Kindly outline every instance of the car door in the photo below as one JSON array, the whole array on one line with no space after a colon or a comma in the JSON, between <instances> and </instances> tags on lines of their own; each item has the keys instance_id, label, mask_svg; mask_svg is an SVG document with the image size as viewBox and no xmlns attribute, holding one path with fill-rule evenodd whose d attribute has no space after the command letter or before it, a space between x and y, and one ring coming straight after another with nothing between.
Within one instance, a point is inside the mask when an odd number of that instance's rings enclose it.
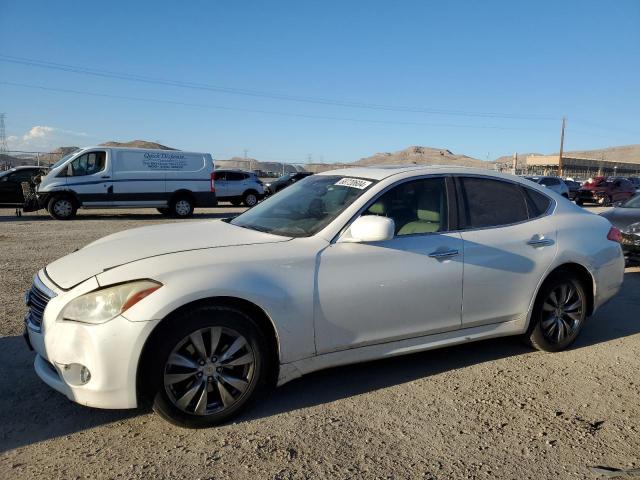
<instances>
[{"instance_id":1,"label":"car door","mask_svg":"<svg viewBox=\"0 0 640 480\"><path fill-rule=\"evenodd\" d=\"M226 176L228 192L226 196L231 197L240 197L243 195L244 191L245 174L243 172L229 171Z\"/></svg>"},{"instance_id":2,"label":"car door","mask_svg":"<svg viewBox=\"0 0 640 480\"><path fill-rule=\"evenodd\" d=\"M335 242L321 252L318 260L317 281L317 301L314 315L316 330L316 346L318 353L323 353L458 329L461 324L461 303L463 263L462 239L459 233L448 231L451 220L449 207L452 199L452 184L442 177L405 181L389 189L375 200L364 210L363 215L384 215L394 220L396 233L393 239L384 242L366 243Z\"/></svg>"},{"instance_id":3,"label":"car door","mask_svg":"<svg viewBox=\"0 0 640 480\"><path fill-rule=\"evenodd\" d=\"M75 193L84 206L104 206L112 204L113 186L107 160L107 151L97 150L84 153L69 163L61 175L66 177L66 186Z\"/></svg>"},{"instance_id":4,"label":"car door","mask_svg":"<svg viewBox=\"0 0 640 480\"><path fill-rule=\"evenodd\" d=\"M225 171L214 171L214 182L216 194L217 199L224 198L228 197L228 187L226 178L227 172Z\"/></svg>"},{"instance_id":5,"label":"car door","mask_svg":"<svg viewBox=\"0 0 640 480\"><path fill-rule=\"evenodd\" d=\"M0 180L0 203L15 204L20 204L24 202L24 198L22 190L22 182L26 182L31 180L32 176L36 174L36 171L28 169L21 169L3 176Z\"/></svg>"},{"instance_id":6,"label":"car door","mask_svg":"<svg viewBox=\"0 0 640 480\"><path fill-rule=\"evenodd\" d=\"M461 226L461 234L464 245L463 305L462 324L466 327L518 320L526 315L539 282L551 264L557 252L556 229L552 217L546 214L554 203L550 198L535 190L507 180L476 176L463 176L457 178Z\"/></svg>"}]
</instances>

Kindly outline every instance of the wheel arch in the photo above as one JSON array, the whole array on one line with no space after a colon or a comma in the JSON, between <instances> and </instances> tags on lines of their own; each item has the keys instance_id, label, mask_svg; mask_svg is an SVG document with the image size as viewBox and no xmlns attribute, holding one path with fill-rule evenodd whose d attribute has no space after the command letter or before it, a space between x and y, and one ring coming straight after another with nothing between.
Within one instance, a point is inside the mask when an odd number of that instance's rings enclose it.
<instances>
[{"instance_id":1,"label":"wheel arch","mask_svg":"<svg viewBox=\"0 0 640 480\"><path fill-rule=\"evenodd\" d=\"M83 206L80 200L78 194L74 190L70 189L61 189L59 190L55 190L46 192L44 202L46 205L53 197L61 196L70 197L73 201L77 207Z\"/></svg>"},{"instance_id":2,"label":"wheel arch","mask_svg":"<svg viewBox=\"0 0 640 480\"><path fill-rule=\"evenodd\" d=\"M152 331L145 341L139 359L136 372L136 394L139 406L144 398L144 393L146 389L144 371L147 367L155 343L175 317L184 311L199 306L223 306L237 308L251 317L257 324L261 331L265 333L269 347L273 368L269 375L268 381L275 387L278 378L280 359L280 340L274 322L264 309L252 302L238 297L218 296L203 298L190 302L179 307L164 317Z\"/></svg>"},{"instance_id":3,"label":"wheel arch","mask_svg":"<svg viewBox=\"0 0 640 480\"><path fill-rule=\"evenodd\" d=\"M574 262L566 262L555 267L548 272L540 283L532 300L529 317L530 317L539 293L541 289L544 285L552 276L562 272L566 272L574 274L581 280L587 295L587 316L589 316L593 313L595 300L596 288L595 278L589 270L584 265Z\"/></svg>"},{"instance_id":4,"label":"wheel arch","mask_svg":"<svg viewBox=\"0 0 640 480\"><path fill-rule=\"evenodd\" d=\"M190 199L193 203L195 206L196 199L194 194L191 190L187 189L180 189L175 191L174 191L169 198L168 204L169 203L170 204L178 198L180 198L184 196L191 198Z\"/></svg>"}]
</instances>

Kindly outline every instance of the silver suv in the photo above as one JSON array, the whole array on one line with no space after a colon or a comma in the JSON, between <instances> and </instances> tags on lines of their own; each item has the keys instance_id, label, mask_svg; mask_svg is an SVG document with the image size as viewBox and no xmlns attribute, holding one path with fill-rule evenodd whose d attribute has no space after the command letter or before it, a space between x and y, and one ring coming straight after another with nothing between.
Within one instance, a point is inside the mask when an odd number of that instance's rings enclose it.
<instances>
[{"instance_id":1,"label":"silver suv","mask_svg":"<svg viewBox=\"0 0 640 480\"><path fill-rule=\"evenodd\" d=\"M264 196L264 186L262 182L255 173L232 169L217 169L213 173L216 196L218 201L229 201L232 205L237 206L243 204L248 207L252 207L258 203Z\"/></svg>"},{"instance_id":2,"label":"silver suv","mask_svg":"<svg viewBox=\"0 0 640 480\"><path fill-rule=\"evenodd\" d=\"M557 177L549 176L526 176L527 179L544 186L566 198L569 198L569 189L562 179Z\"/></svg>"}]
</instances>

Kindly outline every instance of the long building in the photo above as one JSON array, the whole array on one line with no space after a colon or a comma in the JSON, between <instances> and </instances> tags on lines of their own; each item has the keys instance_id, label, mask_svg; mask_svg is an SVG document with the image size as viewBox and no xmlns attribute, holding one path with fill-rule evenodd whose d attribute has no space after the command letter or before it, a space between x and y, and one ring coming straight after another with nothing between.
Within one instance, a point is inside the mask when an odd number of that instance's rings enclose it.
<instances>
[{"instance_id":1,"label":"long building","mask_svg":"<svg viewBox=\"0 0 640 480\"><path fill-rule=\"evenodd\" d=\"M566 177L587 178L595 176L640 176L640 163L620 162L609 161L604 159L593 159L563 156L562 159L562 174ZM529 155L526 160L526 173L538 175L559 175L560 166L559 155Z\"/></svg>"}]
</instances>

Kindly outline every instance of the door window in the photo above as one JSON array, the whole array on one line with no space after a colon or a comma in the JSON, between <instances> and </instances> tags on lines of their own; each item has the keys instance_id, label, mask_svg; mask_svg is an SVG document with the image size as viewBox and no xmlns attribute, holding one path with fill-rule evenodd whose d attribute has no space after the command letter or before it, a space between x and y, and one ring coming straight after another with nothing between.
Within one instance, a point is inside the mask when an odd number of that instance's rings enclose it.
<instances>
[{"instance_id":1,"label":"door window","mask_svg":"<svg viewBox=\"0 0 640 480\"><path fill-rule=\"evenodd\" d=\"M463 189L463 201L461 217L465 228L478 228L495 227L512 224L524 221L529 219L527 205L522 190L517 184L500 180L475 177L461 177L461 182Z\"/></svg>"},{"instance_id":2,"label":"door window","mask_svg":"<svg viewBox=\"0 0 640 480\"><path fill-rule=\"evenodd\" d=\"M551 201L548 197L532 189L526 187L522 187L525 193L528 209L530 219L538 217L546 213L549 208Z\"/></svg>"},{"instance_id":3,"label":"door window","mask_svg":"<svg viewBox=\"0 0 640 480\"><path fill-rule=\"evenodd\" d=\"M102 151L98 151L94 152L90 152L82 155L71 162L66 169L66 176L74 176L72 177L81 176L92 175L102 171L105 167L106 152Z\"/></svg>"},{"instance_id":4,"label":"door window","mask_svg":"<svg viewBox=\"0 0 640 480\"><path fill-rule=\"evenodd\" d=\"M19 183L29 181L31 180L33 176L37 176L38 172L33 170L26 169L24 170L19 170L11 174L8 179L12 182Z\"/></svg>"},{"instance_id":5,"label":"door window","mask_svg":"<svg viewBox=\"0 0 640 480\"><path fill-rule=\"evenodd\" d=\"M395 223L395 234L399 236L405 235L441 232L448 230L448 212L445 178L430 178L406 182L394 187L380 197L366 210L365 215L380 215L393 219Z\"/></svg>"}]
</instances>

